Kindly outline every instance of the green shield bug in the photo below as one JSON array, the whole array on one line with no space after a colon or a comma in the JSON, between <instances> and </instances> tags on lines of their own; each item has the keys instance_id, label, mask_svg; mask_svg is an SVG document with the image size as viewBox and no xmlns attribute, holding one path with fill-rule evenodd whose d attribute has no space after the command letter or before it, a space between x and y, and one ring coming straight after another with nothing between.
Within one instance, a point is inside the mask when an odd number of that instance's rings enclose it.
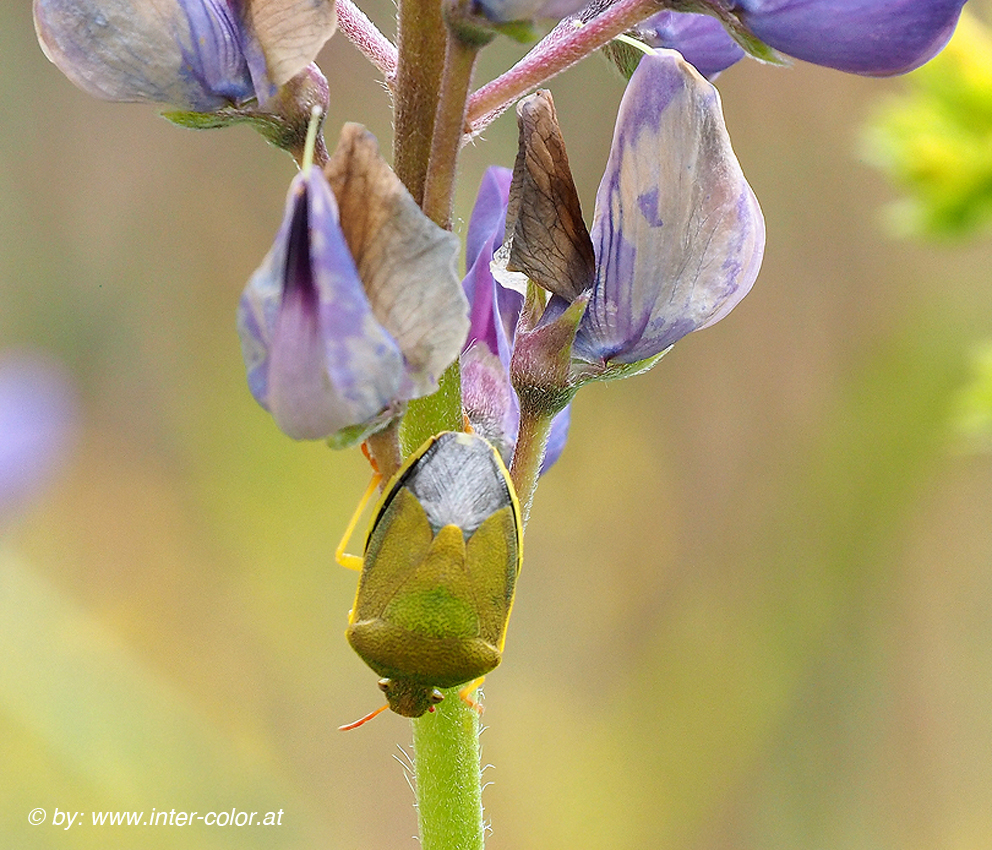
<instances>
[{"instance_id":1,"label":"green shield bug","mask_svg":"<svg viewBox=\"0 0 992 850\"><path fill-rule=\"evenodd\" d=\"M362 559L342 553L363 505L361 505L338 550L339 563L362 570L346 636L353 649L382 678L379 683L387 698L388 705L344 729L353 728L388 707L407 717L420 717L442 698L438 689L469 683L463 695L500 663L515 586L522 559L522 526L519 506L508 471L494 448L477 434L448 431L432 437L404 463L385 488L375 508ZM374 493L375 478L363 503Z\"/></svg>"}]
</instances>

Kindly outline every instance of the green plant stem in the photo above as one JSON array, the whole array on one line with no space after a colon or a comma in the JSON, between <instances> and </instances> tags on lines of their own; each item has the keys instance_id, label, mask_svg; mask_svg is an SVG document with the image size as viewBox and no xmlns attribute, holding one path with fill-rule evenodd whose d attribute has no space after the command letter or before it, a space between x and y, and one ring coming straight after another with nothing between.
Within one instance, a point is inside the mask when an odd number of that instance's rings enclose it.
<instances>
[{"instance_id":1,"label":"green plant stem","mask_svg":"<svg viewBox=\"0 0 992 850\"><path fill-rule=\"evenodd\" d=\"M394 170L418 204L422 203L431 147L445 52L445 28L439 0L399 0L398 9L397 64L394 103Z\"/></svg>"},{"instance_id":2,"label":"green plant stem","mask_svg":"<svg viewBox=\"0 0 992 850\"><path fill-rule=\"evenodd\" d=\"M382 478L383 487L398 469L402 462L399 437L399 426L395 421L386 428L369 437L366 442L367 447L374 461L375 466Z\"/></svg>"},{"instance_id":3,"label":"green plant stem","mask_svg":"<svg viewBox=\"0 0 992 850\"><path fill-rule=\"evenodd\" d=\"M471 75L478 49L447 35L439 0L400 0L397 67L394 108L394 170L432 220L446 227L449 222L457 153L461 140ZM414 777L422 850L483 850L484 828L481 799L481 774L478 742L479 722L477 711L465 703L454 688L433 712L412 721ZM462 428L462 412L459 365L457 359L441 378L439 391L430 397L411 401L399 434L403 455L409 455L434 433Z\"/></svg>"},{"instance_id":4,"label":"green plant stem","mask_svg":"<svg viewBox=\"0 0 992 850\"><path fill-rule=\"evenodd\" d=\"M410 401L407 412L403 419L400 431L400 439L403 455L407 456L415 451L430 437L444 430L461 430L463 426L463 412L460 388L460 364L457 358L441 377L439 390L430 396Z\"/></svg>"},{"instance_id":5,"label":"green plant stem","mask_svg":"<svg viewBox=\"0 0 992 850\"><path fill-rule=\"evenodd\" d=\"M481 796L481 780L478 711L460 699L456 688L445 691L445 699L431 712L413 721L415 761L415 781L422 850L482 850L484 843L484 826Z\"/></svg>"},{"instance_id":6,"label":"green plant stem","mask_svg":"<svg viewBox=\"0 0 992 850\"><path fill-rule=\"evenodd\" d=\"M527 403L526 395L522 395L520 419L517 441L510 472L520 505L523 524L526 528L548 440L553 416Z\"/></svg>"},{"instance_id":7,"label":"green plant stem","mask_svg":"<svg viewBox=\"0 0 992 850\"><path fill-rule=\"evenodd\" d=\"M474 66L481 44L464 40L450 29L448 34L440 95L434 124L432 145L422 207L425 213L440 226L450 230L452 202L455 181L457 157L463 134L468 97Z\"/></svg>"}]
</instances>

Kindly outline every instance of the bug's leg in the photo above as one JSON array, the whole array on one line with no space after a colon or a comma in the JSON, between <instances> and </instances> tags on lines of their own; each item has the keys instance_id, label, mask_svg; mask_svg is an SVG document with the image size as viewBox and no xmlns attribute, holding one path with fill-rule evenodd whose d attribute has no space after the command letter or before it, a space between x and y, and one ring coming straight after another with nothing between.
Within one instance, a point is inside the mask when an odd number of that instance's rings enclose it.
<instances>
[{"instance_id":1,"label":"bug's leg","mask_svg":"<svg viewBox=\"0 0 992 850\"><path fill-rule=\"evenodd\" d=\"M376 469L373 474L369 484L346 528L343 536L335 551L336 560L341 566L358 571L362 568L363 560L361 556L349 554L345 551L357 525L369 501L376 491L381 480L381 476Z\"/></svg>"},{"instance_id":2,"label":"bug's leg","mask_svg":"<svg viewBox=\"0 0 992 850\"><path fill-rule=\"evenodd\" d=\"M459 692L459 697L468 705L476 710L481 715L484 709L481 703L476 700L471 696L474 691L482 685L485 677L481 676L467 683Z\"/></svg>"},{"instance_id":3,"label":"bug's leg","mask_svg":"<svg viewBox=\"0 0 992 850\"><path fill-rule=\"evenodd\" d=\"M475 433L475 431L470 421L468 414L463 412L463 431L470 434Z\"/></svg>"}]
</instances>

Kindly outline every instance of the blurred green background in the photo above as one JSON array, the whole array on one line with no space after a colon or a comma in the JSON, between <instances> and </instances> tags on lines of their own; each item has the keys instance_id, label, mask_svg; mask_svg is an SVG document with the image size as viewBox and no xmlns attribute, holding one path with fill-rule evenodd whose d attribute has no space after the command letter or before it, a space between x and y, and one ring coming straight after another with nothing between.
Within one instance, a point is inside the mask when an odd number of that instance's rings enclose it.
<instances>
[{"instance_id":1,"label":"blurred green background","mask_svg":"<svg viewBox=\"0 0 992 850\"><path fill-rule=\"evenodd\" d=\"M769 242L756 288L724 323L683 340L651 374L579 394L567 453L538 490L503 666L487 679L483 747L491 850L579 848L992 848L992 459L958 440L952 421L974 346L992 337L992 241L936 245L887 237L879 210L895 193L859 154L859 128L880 100L905 84L859 78L798 63L784 70L743 62L718 80L735 149L765 211ZM14 848L415 848L416 818L400 759L411 737L407 722L390 714L349 735L335 729L380 704L374 678L342 638L357 578L334 564L332 553L369 473L361 454L290 442L248 396L233 314L243 284L271 245L294 164L244 128L202 134L171 127L150 106L97 103L73 88L39 51L26 2L0 7L0 349L30 344L63 360L78 382L83 404L78 444L60 478L0 539L0 846ZM623 84L595 57L551 85L588 220ZM328 140L346 119L363 122L390 148L388 98L365 61L338 35L319 58L332 87ZM284 811L281 827L92 827L88 812L150 809ZM462 230L485 165L513 163L516 128L505 115L463 156L456 217ZM480 84L523 52L503 42L485 51ZM67 830L50 824L55 809L86 813L87 823ZM388 28L393 8L381 0L367 11ZM27 824L33 807L47 809L45 825Z\"/></svg>"}]
</instances>

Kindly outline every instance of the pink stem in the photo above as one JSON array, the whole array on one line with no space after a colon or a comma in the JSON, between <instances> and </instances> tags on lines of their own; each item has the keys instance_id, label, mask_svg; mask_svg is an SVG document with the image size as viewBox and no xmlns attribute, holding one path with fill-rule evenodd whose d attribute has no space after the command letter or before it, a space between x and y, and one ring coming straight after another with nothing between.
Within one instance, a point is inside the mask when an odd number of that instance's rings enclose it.
<instances>
[{"instance_id":1,"label":"pink stem","mask_svg":"<svg viewBox=\"0 0 992 850\"><path fill-rule=\"evenodd\" d=\"M398 51L391 41L383 35L371 20L350 0L337 0L337 17L340 30L383 74L388 85L392 88L396 73Z\"/></svg>"},{"instance_id":2,"label":"pink stem","mask_svg":"<svg viewBox=\"0 0 992 850\"><path fill-rule=\"evenodd\" d=\"M620 0L616 4L581 26L573 19L566 19L560 23L519 62L499 77L477 90L470 99L468 108L466 132L474 135L482 130L519 98L533 90L543 82L558 74L667 5L659 0Z\"/></svg>"}]
</instances>

